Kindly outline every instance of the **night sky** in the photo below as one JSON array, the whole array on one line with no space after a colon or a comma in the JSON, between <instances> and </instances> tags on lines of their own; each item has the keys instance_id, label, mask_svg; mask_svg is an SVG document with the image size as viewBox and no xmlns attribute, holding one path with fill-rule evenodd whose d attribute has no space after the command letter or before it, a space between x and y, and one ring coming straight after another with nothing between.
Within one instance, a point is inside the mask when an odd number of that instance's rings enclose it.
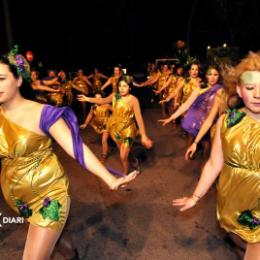
<instances>
[{"instance_id":1,"label":"night sky","mask_svg":"<svg viewBox=\"0 0 260 260\"><path fill-rule=\"evenodd\" d=\"M6 0L9 4L11 24L14 42L20 46L20 50L24 53L29 49L33 52L37 61L41 61L46 66L55 66L67 69L74 69L81 67L91 70L94 65L103 68L119 63L125 65L129 64L136 66L161 57L171 57L174 42L179 39L188 40L191 54L196 55L201 59L205 59L207 46L217 47L225 42L229 45L238 46L242 55L251 50L258 50L260 41L259 25L260 5L259 0L227 0L167 1L161 0L154 4L149 1L135 0L92 0L80 1L76 0L68 2L57 0L32 1L28 0ZM1 52L8 50L3 5L4 0L0 0L0 27L1 39L0 44Z\"/></svg>"}]
</instances>

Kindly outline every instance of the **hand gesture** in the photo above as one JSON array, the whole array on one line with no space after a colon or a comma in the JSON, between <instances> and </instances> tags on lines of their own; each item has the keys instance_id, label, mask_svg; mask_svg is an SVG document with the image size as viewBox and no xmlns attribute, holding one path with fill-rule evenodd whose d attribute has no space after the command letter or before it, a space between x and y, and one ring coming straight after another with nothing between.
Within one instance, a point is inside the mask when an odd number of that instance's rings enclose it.
<instances>
[{"instance_id":1,"label":"hand gesture","mask_svg":"<svg viewBox=\"0 0 260 260\"><path fill-rule=\"evenodd\" d=\"M177 207L181 207L180 210L180 211L184 211L195 206L198 201L198 199L192 196L190 197L185 197L173 200L172 202L172 206Z\"/></svg>"},{"instance_id":2,"label":"hand gesture","mask_svg":"<svg viewBox=\"0 0 260 260\"><path fill-rule=\"evenodd\" d=\"M85 129L87 126L87 124L81 124L80 127L80 129Z\"/></svg>"},{"instance_id":3,"label":"hand gesture","mask_svg":"<svg viewBox=\"0 0 260 260\"><path fill-rule=\"evenodd\" d=\"M160 101L159 100L159 104L163 104L168 102L170 101L166 99L168 98L164 99Z\"/></svg>"},{"instance_id":4,"label":"hand gesture","mask_svg":"<svg viewBox=\"0 0 260 260\"><path fill-rule=\"evenodd\" d=\"M157 121L163 124L161 125L164 126L172 121L171 117L170 117L166 119L161 119Z\"/></svg>"},{"instance_id":5,"label":"hand gesture","mask_svg":"<svg viewBox=\"0 0 260 260\"><path fill-rule=\"evenodd\" d=\"M143 145L148 149L150 149L153 145L152 139L151 141L147 136L143 136L142 135L141 140L142 145Z\"/></svg>"},{"instance_id":6,"label":"hand gesture","mask_svg":"<svg viewBox=\"0 0 260 260\"><path fill-rule=\"evenodd\" d=\"M88 102L89 100L89 98L84 95L80 94L78 95L77 96L77 100L81 102Z\"/></svg>"},{"instance_id":7,"label":"hand gesture","mask_svg":"<svg viewBox=\"0 0 260 260\"><path fill-rule=\"evenodd\" d=\"M197 149L197 147L196 143L193 143L187 150L185 154L185 160L188 160L192 158Z\"/></svg>"},{"instance_id":8,"label":"hand gesture","mask_svg":"<svg viewBox=\"0 0 260 260\"><path fill-rule=\"evenodd\" d=\"M129 183L134 180L139 173L140 172L136 170L132 172L131 173L124 177L121 177L112 182L111 186L110 184L110 189L113 190L117 190L121 187L123 186L124 187Z\"/></svg>"}]
</instances>

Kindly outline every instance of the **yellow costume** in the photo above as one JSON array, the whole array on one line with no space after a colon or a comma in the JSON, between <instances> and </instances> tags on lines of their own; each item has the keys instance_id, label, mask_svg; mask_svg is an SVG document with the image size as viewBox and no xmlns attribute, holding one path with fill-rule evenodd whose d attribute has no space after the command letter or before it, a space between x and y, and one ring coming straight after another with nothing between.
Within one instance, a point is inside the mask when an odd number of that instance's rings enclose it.
<instances>
[{"instance_id":1,"label":"yellow costume","mask_svg":"<svg viewBox=\"0 0 260 260\"><path fill-rule=\"evenodd\" d=\"M62 84L62 88L64 89L65 93L66 101L66 105L69 105L69 107L72 103L73 99L72 88L72 83L73 85L72 81L67 81L63 83Z\"/></svg>"},{"instance_id":2,"label":"yellow costume","mask_svg":"<svg viewBox=\"0 0 260 260\"><path fill-rule=\"evenodd\" d=\"M2 164L1 175L1 186L4 198L9 206L15 211L25 218L32 224L38 226L61 230L63 227L68 208L68 179L63 169L56 156L53 152L51 146L51 139L47 137L26 129L12 122L5 117L0 110L0 155Z\"/></svg>"},{"instance_id":3,"label":"yellow costume","mask_svg":"<svg viewBox=\"0 0 260 260\"><path fill-rule=\"evenodd\" d=\"M226 231L235 233L249 243L260 243L260 170L260 123L248 115L238 110L231 110L224 118L221 133L224 161L224 166L220 175L218 186L217 215L221 225Z\"/></svg>"},{"instance_id":4,"label":"yellow costume","mask_svg":"<svg viewBox=\"0 0 260 260\"><path fill-rule=\"evenodd\" d=\"M93 85L95 89L96 90L100 90L101 89L102 83L101 78L99 74L94 74L93 79Z\"/></svg>"},{"instance_id":5,"label":"yellow costume","mask_svg":"<svg viewBox=\"0 0 260 260\"><path fill-rule=\"evenodd\" d=\"M137 134L137 130L134 118L135 117L133 109L128 105L120 95L118 92L114 97L113 100L113 113L108 122L108 130L113 140L118 143L123 143L127 146L131 146Z\"/></svg>"},{"instance_id":6,"label":"yellow costume","mask_svg":"<svg viewBox=\"0 0 260 260\"><path fill-rule=\"evenodd\" d=\"M171 75L171 81L169 85L166 89L166 90L164 94L164 98L166 98L172 94L176 91L176 86L177 78L173 75Z\"/></svg>"},{"instance_id":7,"label":"yellow costume","mask_svg":"<svg viewBox=\"0 0 260 260\"><path fill-rule=\"evenodd\" d=\"M158 82L158 87L157 85L158 89L159 91L163 86L167 80L169 75L168 73L160 73L160 76Z\"/></svg>"},{"instance_id":8,"label":"yellow costume","mask_svg":"<svg viewBox=\"0 0 260 260\"><path fill-rule=\"evenodd\" d=\"M188 99L192 92L195 88L197 85L196 86L195 81L197 81L197 79L192 79L188 80L185 80L185 81L182 92L183 92L182 100L182 104L183 103Z\"/></svg>"},{"instance_id":9,"label":"yellow costume","mask_svg":"<svg viewBox=\"0 0 260 260\"><path fill-rule=\"evenodd\" d=\"M85 81L81 78L76 77L73 81L73 82L78 88L82 89L85 93L85 95L88 95L89 93L89 91L86 81Z\"/></svg>"},{"instance_id":10,"label":"yellow costume","mask_svg":"<svg viewBox=\"0 0 260 260\"><path fill-rule=\"evenodd\" d=\"M52 94L52 92L48 94L48 98L50 103L56 106L62 106L63 102L63 98L64 94L60 92L53 92Z\"/></svg>"},{"instance_id":11,"label":"yellow costume","mask_svg":"<svg viewBox=\"0 0 260 260\"><path fill-rule=\"evenodd\" d=\"M90 123L90 124L92 127L96 132L96 133L101 134L105 131L107 131L107 124L109 117L109 115L110 111L106 105L94 105L93 107L93 111L94 115Z\"/></svg>"},{"instance_id":12,"label":"yellow costume","mask_svg":"<svg viewBox=\"0 0 260 260\"><path fill-rule=\"evenodd\" d=\"M112 93L117 93L118 91L118 79L120 78L116 78L114 75L112 78L111 76L112 86Z\"/></svg>"}]
</instances>

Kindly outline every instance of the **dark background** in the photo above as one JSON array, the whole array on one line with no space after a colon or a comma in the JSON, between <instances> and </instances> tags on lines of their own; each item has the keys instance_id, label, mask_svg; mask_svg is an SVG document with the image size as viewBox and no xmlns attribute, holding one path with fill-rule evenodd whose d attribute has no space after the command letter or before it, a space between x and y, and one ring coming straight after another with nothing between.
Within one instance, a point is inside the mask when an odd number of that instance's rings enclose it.
<instances>
[{"instance_id":1,"label":"dark background","mask_svg":"<svg viewBox=\"0 0 260 260\"><path fill-rule=\"evenodd\" d=\"M92 70L93 66L98 66L105 70L118 63L124 66L138 67L156 58L171 57L174 44L177 40L182 39L187 42L192 55L196 55L203 60L206 56L206 46L218 47L225 42L229 46L239 46L241 56L245 54L250 50L259 50L259 28L260 4L258 0L200 0L190 1L184 0L173 1L159 0L154 5L151 1L133 0L92 0L80 1L76 0L67 2L58 0L31 1L31 0L0 0L0 32L1 37L0 44L1 52L8 51L8 43L6 35L5 13L3 2L7 1L9 6L9 16L13 37L13 42L19 45L22 53L31 50L34 54L34 62L42 62L44 66L61 68L71 70L83 67L88 71Z\"/></svg>"}]
</instances>

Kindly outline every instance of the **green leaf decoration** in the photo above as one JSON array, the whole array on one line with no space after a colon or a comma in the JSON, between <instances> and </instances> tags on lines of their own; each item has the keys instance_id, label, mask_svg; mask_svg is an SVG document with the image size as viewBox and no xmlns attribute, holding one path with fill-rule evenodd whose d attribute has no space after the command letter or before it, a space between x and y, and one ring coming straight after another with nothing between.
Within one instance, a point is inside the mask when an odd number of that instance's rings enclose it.
<instances>
[{"instance_id":1,"label":"green leaf decoration","mask_svg":"<svg viewBox=\"0 0 260 260\"><path fill-rule=\"evenodd\" d=\"M40 212L44 219L46 219L47 218L55 221L59 221L60 217L60 211L61 205L58 200L52 200L52 201L48 198L44 200L44 205L40 210Z\"/></svg>"},{"instance_id":2,"label":"green leaf decoration","mask_svg":"<svg viewBox=\"0 0 260 260\"><path fill-rule=\"evenodd\" d=\"M235 125L241 121L242 119L246 114L245 112L242 112L236 109L228 109L227 111L228 115L226 120L227 126L227 128L229 128Z\"/></svg>"},{"instance_id":3,"label":"green leaf decoration","mask_svg":"<svg viewBox=\"0 0 260 260\"><path fill-rule=\"evenodd\" d=\"M21 200L16 200L16 205L18 208L20 215L25 218L30 218L28 217L32 216L32 211L29 207L27 203Z\"/></svg>"},{"instance_id":4,"label":"green leaf decoration","mask_svg":"<svg viewBox=\"0 0 260 260\"><path fill-rule=\"evenodd\" d=\"M239 216L237 220L241 225L249 227L252 230L260 227L260 219L257 218L253 216L253 215L250 210L245 210L247 211L243 211Z\"/></svg>"}]
</instances>

